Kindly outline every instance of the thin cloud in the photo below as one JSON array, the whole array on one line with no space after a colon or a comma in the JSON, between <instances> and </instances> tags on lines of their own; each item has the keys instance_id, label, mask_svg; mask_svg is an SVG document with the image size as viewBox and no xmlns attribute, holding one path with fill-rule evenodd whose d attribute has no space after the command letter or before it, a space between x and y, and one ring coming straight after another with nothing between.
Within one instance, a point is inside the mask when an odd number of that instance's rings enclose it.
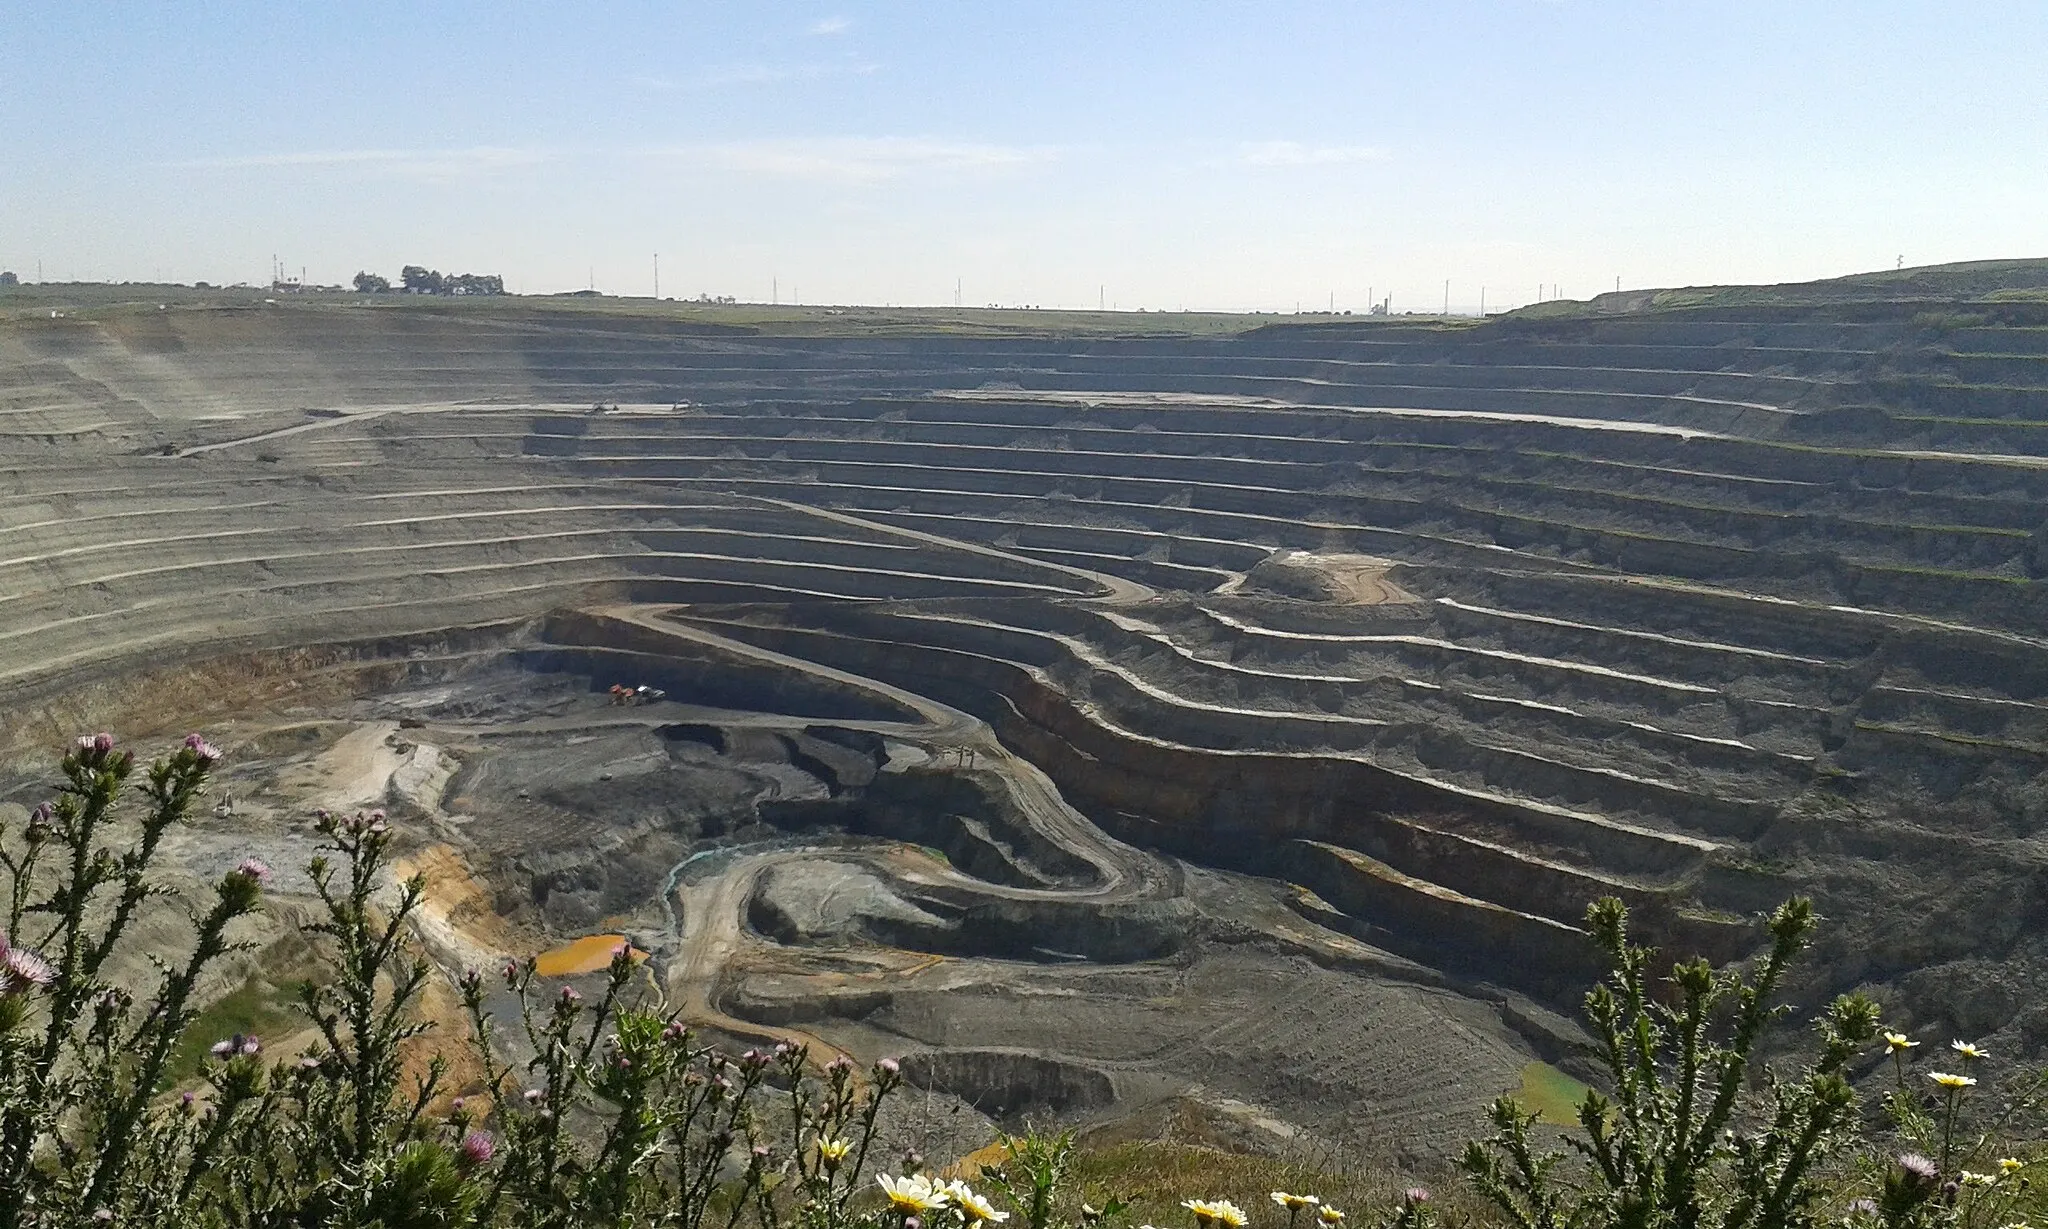
<instances>
[{"instance_id":1,"label":"thin cloud","mask_svg":"<svg viewBox=\"0 0 2048 1229\"><path fill-rule=\"evenodd\" d=\"M1290 140L1275 140L1245 144L1240 147L1238 160L1246 165L1265 167L1297 167L1338 165L1382 161L1388 157L1386 150L1377 147L1354 145L1312 145Z\"/></svg>"},{"instance_id":2,"label":"thin cloud","mask_svg":"<svg viewBox=\"0 0 2048 1229\"><path fill-rule=\"evenodd\" d=\"M848 17L835 15L815 21L808 28L808 33L814 36L831 36L841 34L850 29L852 22Z\"/></svg>"},{"instance_id":3,"label":"thin cloud","mask_svg":"<svg viewBox=\"0 0 2048 1229\"><path fill-rule=\"evenodd\" d=\"M166 164L181 169L218 170L271 169L354 169L365 173L428 180L453 180L540 164L549 160L549 154L533 149L488 146L446 150L373 149L297 151L192 159Z\"/></svg>"},{"instance_id":4,"label":"thin cloud","mask_svg":"<svg viewBox=\"0 0 2048 1229\"><path fill-rule=\"evenodd\" d=\"M1057 149L908 137L844 138L770 139L713 143L673 148L668 153L691 161L752 176L857 183L878 182L917 174L1008 171L1057 160Z\"/></svg>"}]
</instances>

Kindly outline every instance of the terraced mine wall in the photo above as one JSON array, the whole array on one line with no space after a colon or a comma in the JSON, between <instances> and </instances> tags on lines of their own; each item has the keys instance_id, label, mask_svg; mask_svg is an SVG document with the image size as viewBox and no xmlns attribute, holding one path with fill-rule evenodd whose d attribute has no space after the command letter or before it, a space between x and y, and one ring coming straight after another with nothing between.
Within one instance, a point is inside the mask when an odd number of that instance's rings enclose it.
<instances>
[{"instance_id":1,"label":"terraced mine wall","mask_svg":"<svg viewBox=\"0 0 2048 1229\"><path fill-rule=\"evenodd\" d=\"M1303 916L1453 973L1561 996L1588 968L1578 920L1589 897L1621 894L1663 939L1731 959L1754 943L1753 915L1789 891L1813 892L1832 918L1807 993L1877 985L1901 1020L2048 1049L2042 833L2048 798L2048 309L2035 302L1908 299L1511 317L1469 327L1398 321L1267 327L1231 337L813 336L523 305L117 310L0 322L0 677L19 744L88 713L115 713L132 672L264 661L318 672L333 655L444 670L489 657L537 670L645 676L691 702L845 723L904 721L920 697L981 721L1101 827L1132 845L1298 884ZM618 610L657 607L687 646Z\"/></svg>"}]
</instances>

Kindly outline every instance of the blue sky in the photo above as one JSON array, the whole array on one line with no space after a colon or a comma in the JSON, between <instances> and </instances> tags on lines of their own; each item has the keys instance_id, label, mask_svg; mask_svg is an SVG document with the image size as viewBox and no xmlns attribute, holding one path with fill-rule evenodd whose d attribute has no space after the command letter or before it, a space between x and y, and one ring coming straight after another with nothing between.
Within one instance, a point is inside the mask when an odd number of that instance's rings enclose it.
<instances>
[{"instance_id":1,"label":"blue sky","mask_svg":"<svg viewBox=\"0 0 2048 1229\"><path fill-rule=\"evenodd\" d=\"M1003 304L1288 310L1392 294L1396 308L1467 308L1525 303L1551 285L1576 298L1614 287L1812 278L1907 263L2048 254L2048 5L1530 0L1314 3L1098 3L100 4L0 2L0 265L57 279L263 280L273 254L320 282L409 263L504 274L512 288L649 294L658 251L662 293L829 302L948 303Z\"/></svg>"}]
</instances>

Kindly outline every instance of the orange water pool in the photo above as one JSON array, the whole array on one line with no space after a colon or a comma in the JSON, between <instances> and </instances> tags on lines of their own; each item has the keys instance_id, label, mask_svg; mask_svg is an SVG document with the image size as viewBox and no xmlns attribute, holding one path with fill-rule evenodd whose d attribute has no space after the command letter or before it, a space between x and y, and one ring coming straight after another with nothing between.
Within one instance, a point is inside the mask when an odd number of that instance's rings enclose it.
<instances>
[{"instance_id":1,"label":"orange water pool","mask_svg":"<svg viewBox=\"0 0 2048 1229\"><path fill-rule=\"evenodd\" d=\"M593 973L607 968L615 950L626 943L625 936L616 934L601 934L581 938L537 957L536 970L541 976L562 977ZM634 949L631 954L636 963L647 959L647 953Z\"/></svg>"}]
</instances>

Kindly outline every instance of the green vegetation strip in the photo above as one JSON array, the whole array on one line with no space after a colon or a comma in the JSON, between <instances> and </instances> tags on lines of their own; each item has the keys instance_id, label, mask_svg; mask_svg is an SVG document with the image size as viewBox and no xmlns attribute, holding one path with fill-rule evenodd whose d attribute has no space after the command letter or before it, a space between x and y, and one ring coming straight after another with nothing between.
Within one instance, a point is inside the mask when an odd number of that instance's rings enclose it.
<instances>
[{"instance_id":1,"label":"green vegetation strip","mask_svg":"<svg viewBox=\"0 0 2048 1229\"><path fill-rule=\"evenodd\" d=\"M274 1042L308 1025L306 1018L295 1011L296 991L253 976L236 989L207 1007L181 1038L166 1068L166 1083L172 1087L196 1076L215 1042L238 1034L255 1036Z\"/></svg>"},{"instance_id":2,"label":"green vegetation strip","mask_svg":"<svg viewBox=\"0 0 2048 1229\"><path fill-rule=\"evenodd\" d=\"M1541 1122L1559 1126L1572 1126L1578 1122L1577 1111L1588 1090L1588 1086L1549 1064L1541 1061L1532 1061L1522 1069L1520 1087L1515 1094L1526 1108L1537 1113Z\"/></svg>"}]
</instances>

